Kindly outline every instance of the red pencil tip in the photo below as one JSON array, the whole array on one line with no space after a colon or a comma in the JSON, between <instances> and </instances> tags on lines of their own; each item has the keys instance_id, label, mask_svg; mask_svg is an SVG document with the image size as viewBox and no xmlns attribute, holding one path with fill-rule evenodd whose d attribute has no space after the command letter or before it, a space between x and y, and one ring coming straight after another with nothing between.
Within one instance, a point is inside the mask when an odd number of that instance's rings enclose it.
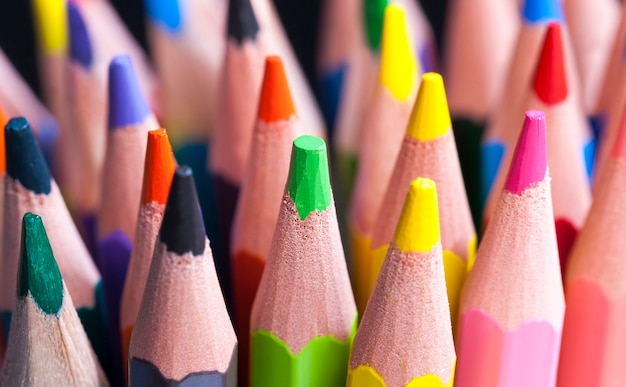
<instances>
[{"instance_id":1,"label":"red pencil tip","mask_svg":"<svg viewBox=\"0 0 626 387\"><path fill-rule=\"evenodd\" d=\"M0 105L0 132L1 130L0 137L0 174L4 174L6 170L6 165L5 144L5 139L4 135L5 127L8 121L8 118L3 111Z\"/></svg>"},{"instance_id":2,"label":"red pencil tip","mask_svg":"<svg viewBox=\"0 0 626 387\"><path fill-rule=\"evenodd\" d=\"M555 104L564 100L568 96L568 91L566 75L561 27L558 23L551 23L548 27L540 57L535 74L534 85L535 94L545 103L549 105Z\"/></svg>"},{"instance_id":3,"label":"red pencil tip","mask_svg":"<svg viewBox=\"0 0 626 387\"><path fill-rule=\"evenodd\" d=\"M156 202L163 205L166 204L172 178L176 167L176 163L166 130L162 128L161 129L153 130L148 133L148 138L144 174L142 201L143 205L152 202Z\"/></svg>"},{"instance_id":4,"label":"red pencil tip","mask_svg":"<svg viewBox=\"0 0 626 387\"><path fill-rule=\"evenodd\" d=\"M259 106L259 118L266 122L274 122L283 120L287 120L293 115L295 115L295 110L281 59L277 56L270 56L266 58L266 64Z\"/></svg>"},{"instance_id":5,"label":"red pencil tip","mask_svg":"<svg viewBox=\"0 0 626 387\"><path fill-rule=\"evenodd\" d=\"M525 121L513 155L505 186L506 190L519 195L527 188L531 185L543 181L546 175L547 163L546 128L545 116L543 112L537 111L527 111L525 115Z\"/></svg>"}]
</instances>

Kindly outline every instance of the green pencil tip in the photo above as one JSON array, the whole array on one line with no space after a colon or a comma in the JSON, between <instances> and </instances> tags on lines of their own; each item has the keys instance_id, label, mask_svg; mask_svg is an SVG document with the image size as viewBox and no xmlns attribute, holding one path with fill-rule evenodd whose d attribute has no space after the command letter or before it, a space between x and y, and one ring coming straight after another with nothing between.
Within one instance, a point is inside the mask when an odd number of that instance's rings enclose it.
<instances>
[{"instance_id":1,"label":"green pencil tip","mask_svg":"<svg viewBox=\"0 0 626 387\"><path fill-rule=\"evenodd\" d=\"M45 314L57 314L61 308L63 300L63 282L46 233L41 216L28 212L23 216L20 259L18 274L18 297L25 298L30 293L38 306Z\"/></svg>"},{"instance_id":2,"label":"green pencil tip","mask_svg":"<svg viewBox=\"0 0 626 387\"><path fill-rule=\"evenodd\" d=\"M309 214L315 210L322 212L328 208L332 201L332 194L330 184L326 145L324 141L320 138L312 136L301 136L294 141L293 145L288 183L288 188L289 194L295 204L301 220L304 220Z\"/></svg>"},{"instance_id":3,"label":"green pencil tip","mask_svg":"<svg viewBox=\"0 0 626 387\"><path fill-rule=\"evenodd\" d=\"M363 0L363 11L365 34L366 39L369 46L372 51L378 53L380 50L382 35L384 12L389 0Z\"/></svg>"}]
</instances>

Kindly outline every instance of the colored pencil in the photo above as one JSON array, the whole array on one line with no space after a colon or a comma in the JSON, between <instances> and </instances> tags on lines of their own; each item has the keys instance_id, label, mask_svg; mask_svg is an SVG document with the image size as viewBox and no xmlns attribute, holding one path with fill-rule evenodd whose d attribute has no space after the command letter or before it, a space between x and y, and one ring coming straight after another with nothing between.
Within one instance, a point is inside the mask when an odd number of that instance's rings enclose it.
<instances>
[{"instance_id":1,"label":"colored pencil","mask_svg":"<svg viewBox=\"0 0 626 387\"><path fill-rule=\"evenodd\" d=\"M345 386L350 347L356 330L357 314L342 247L330 184L325 142L313 136L302 136L294 141L288 180L282 201L276 229L268 257L251 313L251 386Z\"/></svg>"},{"instance_id":2,"label":"colored pencil","mask_svg":"<svg viewBox=\"0 0 626 387\"><path fill-rule=\"evenodd\" d=\"M371 242L371 235L393 168L393 164L398 153L416 93L418 84L418 67L411 48L407 32L405 12L402 7L393 4L386 7L383 29L381 65L379 79L369 106L362 131L362 138L359 150L359 165L348 213L348 225L350 236L353 276L356 300L360 311L364 311L369 293L369 269L367 265Z\"/></svg>"},{"instance_id":3,"label":"colored pencil","mask_svg":"<svg viewBox=\"0 0 626 387\"><path fill-rule=\"evenodd\" d=\"M546 122L543 112L528 111L507 179L496 209L479 247L475 263L467 278L461 297L459 327L457 338L458 360L454 385L467 387L514 386L555 386L561 333L565 306L561 282L557 243L553 218L547 155Z\"/></svg>"},{"instance_id":4,"label":"colored pencil","mask_svg":"<svg viewBox=\"0 0 626 387\"><path fill-rule=\"evenodd\" d=\"M236 368L237 340L227 312L218 281L209 242L206 238L191 169L187 167L178 167L173 178L148 277L144 294L130 342L129 366L130 386L162 386L177 385L236 386Z\"/></svg>"},{"instance_id":5,"label":"colored pencil","mask_svg":"<svg viewBox=\"0 0 626 387\"><path fill-rule=\"evenodd\" d=\"M442 247L440 241L437 189L434 181L427 178L417 178L410 184L396 230L377 282L354 340L348 375L348 387L355 387L380 385L401 387L411 385L452 386L456 358L452 333L444 273Z\"/></svg>"},{"instance_id":6,"label":"colored pencil","mask_svg":"<svg viewBox=\"0 0 626 387\"><path fill-rule=\"evenodd\" d=\"M42 149L48 160L51 161L53 155L57 149L60 128L57 121L32 91L13 66L2 50L0 50L0 81L0 103L9 117L26 116L33 124L33 128L42 145ZM56 175L59 172L55 165L51 165L53 171Z\"/></svg>"},{"instance_id":7,"label":"colored pencil","mask_svg":"<svg viewBox=\"0 0 626 387\"><path fill-rule=\"evenodd\" d=\"M508 169L501 164L506 154L510 157L515 146L521 125L524 110L523 106L528 92L528 86L532 84L533 72L539 57L548 24L555 22L563 23L564 19L561 0L523 0L521 6L521 25L501 95L498 103L494 106L486 127L482 143L480 160L481 198L484 206L490 192L494 190L497 196L500 191L491 187L498 173L504 175Z\"/></svg>"},{"instance_id":8,"label":"colored pencil","mask_svg":"<svg viewBox=\"0 0 626 387\"><path fill-rule=\"evenodd\" d=\"M620 1L614 0L565 0L563 4L566 19L572 41L573 50L581 80L582 91L581 95L583 102L584 111L589 114L594 114L607 65L611 52L613 41L619 27L621 6Z\"/></svg>"},{"instance_id":9,"label":"colored pencil","mask_svg":"<svg viewBox=\"0 0 626 387\"><path fill-rule=\"evenodd\" d=\"M591 196L587 171L590 164L590 154L586 152L591 134L578 94L571 87L575 73L565 60L564 47L560 24L550 24L546 33L545 40L535 75L531 93L525 105L529 109L545 111L548 130L548 162L551 167L554 216L562 270L566 270L566 261L577 233L584 221L591 202ZM502 168L500 176L496 179L493 190L486 207L485 219L489 218L498 200L497 194L505 182ZM511 158L505 156L501 167L508 168Z\"/></svg>"},{"instance_id":10,"label":"colored pencil","mask_svg":"<svg viewBox=\"0 0 626 387\"><path fill-rule=\"evenodd\" d=\"M217 110L219 83L224 56L228 0L167 0L144 0L147 24L147 37L161 88L160 101L163 108L163 124L170 129L173 142L178 137L189 140L193 139L205 142L212 131Z\"/></svg>"},{"instance_id":11,"label":"colored pencil","mask_svg":"<svg viewBox=\"0 0 626 387\"><path fill-rule=\"evenodd\" d=\"M467 273L472 266L476 245L476 236L466 195L452 130L449 111L442 77L435 73L427 73L423 76L414 108L381 206L372 233L372 249L369 266L370 293L373 289L387 255L389 244L392 241L397 222L401 218L402 206L412 180L420 176L433 179L438 187L437 191L440 204L441 234L443 250L443 261L452 320L455 324L458 307L458 297Z\"/></svg>"},{"instance_id":12,"label":"colored pencil","mask_svg":"<svg viewBox=\"0 0 626 387\"><path fill-rule=\"evenodd\" d=\"M93 46L90 33L76 4L70 1L67 5L68 32L70 43L67 76L68 89L67 93L69 102L72 107L69 112L73 131L72 136L73 148L68 152L75 166L72 175L64 181L65 195L70 198L76 216L79 220L84 238L91 251L95 253L96 213L100 204L101 184L106 141L106 119L107 65L112 57L104 57L105 53Z\"/></svg>"},{"instance_id":13,"label":"colored pencil","mask_svg":"<svg viewBox=\"0 0 626 387\"><path fill-rule=\"evenodd\" d=\"M608 159L620 126L622 114L626 101L626 61L624 58L624 47L626 43L626 7L622 6L621 21L619 29L615 37L611 59L606 69L603 87L598 102L596 112L592 119L596 136L598 140L595 164L595 171L599 173L603 168L606 159Z\"/></svg>"},{"instance_id":14,"label":"colored pencil","mask_svg":"<svg viewBox=\"0 0 626 387\"><path fill-rule=\"evenodd\" d=\"M479 227L482 219L482 202L480 194L480 141L484 132L486 120L497 104L498 100L504 93L503 87L510 64L520 26L518 3L511 1L489 0L476 1L453 0L448 7L448 17L446 22L444 67L453 128L465 183L475 224Z\"/></svg>"},{"instance_id":15,"label":"colored pencil","mask_svg":"<svg viewBox=\"0 0 626 387\"><path fill-rule=\"evenodd\" d=\"M267 48L254 13L250 0L230 0L228 11L228 42L226 47L221 86L218 92L219 106L216 118L214 135L212 141L208 168L212 178L217 216L218 238L215 244L215 258L218 277L226 295L228 307L232 308L232 298L230 260L230 238L234 213L248 160L263 74L263 69Z\"/></svg>"},{"instance_id":16,"label":"colored pencil","mask_svg":"<svg viewBox=\"0 0 626 387\"><path fill-rule=\"evenodd\" d=\"M66 9L66 0L54 0L50 1L32 0L30 2L36 35L36 48L38 71L41 82L41 92L43 101L57 121L59 130L57 145L54 150L53 160L55 164L53 169L64 193L70 202L74 201L72 186L77 186L76 177L80 163L73 162L72 156L76 148L76 143L71 115L71 110L67 102L69 94L67 65L68 67L68 19ZM36 123L31 116L27 116L32 122Z\"/></svg>"},{"instance_id":17,"label":"colored pencil","mask_svg":"<svg viewBox=\"0 0 626 387\"><path fill-rule=\"evenodd\" d=\"M119 55L128 55L132 60L140 87L145 96L150 107L155 111L160 111L159 101L157 101L155 76L147 56L133 37L109 1L97 0L88 1L78 0L66 0L69 2L73 2L83 19L89 34L92 45L95 49L97 55L102 54L105 61L104 69L113 57Z\"/></svg>"},{"instance_id":18,"label":"colored pencil","mask_svg":"<svg viewBox=\"0 0 626 387\"><path fill-rule=\"evenodd\" d=\"M17 278L17 295L6 355L0 379L0 384L10 386L59 385L66 386L108 386L107 380L91 347L55 260L53 251L40 216L29 212L23 215L21 238L21 245Z\"/></svg>"},{"instance_id":19,"label":"colored pencil","mask_svg":"<svg viewBox=\"0 0 626 387\"><path fill-rule=\"evenodd\" d=\"M296 128L300 124L295 112L289 88L280 58L273 56L266 59L265 72L258 111L258 118L254 130L247 169L241 188L241 195L237 206L233 223L231 256L234 310L236 329L239 338L238 369L238 379L240 385L248 386L250 313L269 251L279 212L281 200L289 169L289 161L292 143L295 136Z\"/></svg>"},{"instance_id":20,"label":"colored pencil","mask_svg":"<svg viewBox=\"0 0 626 387\"><path fill-rule=\"evenodd\" d=\"M360 12L361 2L357 0L348 0L342 1L326 0L322 2L321 27L319 31L319 41L317 69L317 74L321 106L323 111L326 124L330 130L330 137L332 137L339 105L342 98L342 92L351 55L357 45L361 31L361 16Z\"/></svg>"},{"instance_id":21,"label":"colored pencil","mask_svg":"<svg viewBox=\"0 0 626 387\"><path fill-rule=\"evenodd\" d=\"M155 243L164 212L172 178L175 170L176 164L166 130L162 128L148 132L148 136L143 178L143 185L134 242L128 266L127 275L124 284L120 306L120 323L121 331L123 364L127 364L127 357L131 335L141 303L154 251Z\"/></svg>"},{"instance_id":22,"label":"colored pencil","mask_svg":"<svg viewBox=\"0 0 626 387\"><path fill-rule=\"evenodd\" d=\"M109 67L108 132L102 186L101 202L98 214L97 233L98 237L97 256L98 265L102 273L106 292L112 336L111 344L114 356L116 376L111 380L115 384L122 380L121 346L119 309L121 297L135 233L142 189L142 181L148 131L158 129L159 125L146 103L139 87L130 58L124 55L114 57Z\"/></svg>"},{"instance_id":23,"label":"colored pencil","mask_svg":"<svg viewBox=\"0 0 626 387\"><path fill-rule=\"evenodd\" d=\"M56 183L51 177L47 166L27 121L23 118L10 119L5 129L6 143L6 173L4 191L4 203L2 249L2 258L0 262L0 271L2 288L0 294L0 308L3 320L5 339L10 329L11 313L14 309L14 293L19 259L20 239L20 222L25 212L35 212L43 218L49 231L49 238L62 274L67 281L67 287L85 330L107 374L110 370L110 353L108 349L109 329L107 318L107 309L101 277L73 222Z\"/></svg>"},{"instance_id":24,"label":"colored pencil","mask_svg":"<svg viewBox=\"0 0 626 387\"><path fill-rule=\"evenodd\" d=\"M621 361L626 354L623 343L625 333L621 317L626 310L624 299L626 280L623 259L626 209L623 204L623 194L626 181L626 116L623 116L619 136L608 159L596 182L594 200L585 223L580 232L571 254L565 280L566 308L557 387L604 386L619 385L626 381L626 372Z\"/></svg>"}]
</instances>

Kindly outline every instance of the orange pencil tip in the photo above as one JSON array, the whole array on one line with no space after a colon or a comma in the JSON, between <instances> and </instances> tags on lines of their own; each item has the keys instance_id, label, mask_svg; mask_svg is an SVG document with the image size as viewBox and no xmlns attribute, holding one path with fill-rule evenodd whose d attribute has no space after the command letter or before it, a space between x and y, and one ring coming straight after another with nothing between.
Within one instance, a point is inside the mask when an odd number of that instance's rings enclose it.
<instances>
[{"instance_id":1,"label":"orange pencil tip","mask_svg":"<svg viewBox=\"0 0 626 387\"><path fill-rule=\"evenodd\" d=\"M612 156L615 158L620 159L626 162L626 104L622 112L621 120L618 133L612 148Z\"/></svg>"},{"instance_id":2,"label":"orange pencil tip","mask_svg":"<svg viewBox=\"0 0 626 387\"><path fill-rule=\"evenodd\" d=\"M6 171L5 136L5 132L4 128L8 121L8 118L0 105L0 123L1 127L0 140L0 174L4 174Z\"/></svg>"},{"instance_id":3,"label":"orange pencil tip","mask_svg":"<svg viewBox=\"0 0 626 387\"><path fill-rule=\"evenodd\" d=\"M166 130L162 128L155 130L149 131L148 136L144 175L142 199L143 205L154 201L165 206L166 203L173 175L176 167L176 163Z\"/></svg>"},{"instance_id":4,"label":"orange pencil tip","mask_svg":"<svg viewBox=\"0 0 626 387\"><path fill-rule=\"evenodd\" d=\"M268 56L266 60L265 72L262 87L259 105L259 113L258 118L266 122L274 122L284 120L288 120L292 115L296 115L288 83L286 77L282 61L279 56Z\"/></svg>"}]
</instances>

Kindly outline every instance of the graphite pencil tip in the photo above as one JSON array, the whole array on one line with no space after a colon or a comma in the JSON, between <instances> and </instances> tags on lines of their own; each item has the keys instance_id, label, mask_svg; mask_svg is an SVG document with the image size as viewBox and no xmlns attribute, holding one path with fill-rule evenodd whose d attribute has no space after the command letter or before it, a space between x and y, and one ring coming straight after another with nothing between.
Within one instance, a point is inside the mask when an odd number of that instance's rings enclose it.
<instances>
[{"instance_id":1,"label":"graphite pencil tip","mask_svg":"<svg viewBox=\"0 0 626 387\"><path fill-rule=\"evenodd\" d=\"M284 120L288 120L291 116L295 115L295 110L289 86L287 80L282 61L279 56L270 56L266 58L265 67L265 72L261 92L259 107L259 118L265 122L275 122Z\"/></svg>"},{"instance_id":2,"label":"graphite pencil tip","mask_svg":"<svg viewBox=\"0 0 626 387\"><path fill-rule=\"evenodd\" d=\"M93 53L90 36L80 11L74 3L68 1L67 6L70 43L70 58L85 68L89 68L91 66L93 59Z\"/></svg>"},{"instance_id":3,"label":"graphite pencil tip","mask_svg":"<svg viewBox=\"0 0 626 387\"><path fill-rule=\"evenodd\" d=\"M440 230L437 193L435 182L431 179L418 177L410 185L398 223L393 240L397 247L403 251L426 252L430 251L434 245L438 243L440 239Z\"/></svg>"},{"instance_id":4,"label":"graphite pencil tip","mask_svg":"<svg viewBox=\"0 0 626 387\"><path fill-rule=\"evenodd\" d=\"M18 297L25 298L29 292L39 308L45 313L51 315L56 315L62 307L63 299L63 287L62 278L52 251L41 217L29 212L23 216L22 227L20 260L18 272Z\"/></svg>"},{"instance_id":5,"label":"graphite pencil tip","mask_svg":"<svg viewBox=\"0 0 626 387\"><path fill-rule=\"evenodd\" d=\"M565 100L568 94L567 80L561 31L561 26L556 23L551 23L548 27L535 75L533 87L538 97L545 103L549 105L556 104Z\"/></svg>"},{"instance_id":6,"label":"graphite pencil tip","mask_svg":"<svg viewBox=\"0 0 626 387\"><path fill-rule=\"evenodd\" d=\"M176 162L166 130L163 128L149 131L148 136L146 155L142 197L142 203L146 204L152 202L156 202L160 204L166 204L171 182L176 166Z\"/></svg>"},{"instance_id":7,"label":"graphite pencil tip","mask_svg":"<svg viewBox=\"0 0 626 387\"><path fill-rule=\"evenodd\" d=\"M364 31L368 45L373 52L379 52L380 48L382 34L384 15L385 9L388 3L388 0L363 0Z\"/></svg>"},{"instance_id":8,"label":"graphite pencil tip","mask_svg":"<svg viewBox=\"0 0 626 387\"><path fill-rule=\"evenodd\" d=\"M442 76L436 73L425 73L422 77L422 79L416 101L409 121L407 134L420 141L431 141L447 133L451 125L450 115Z\"/></svg>"},{"instance_id":9,"label":"graphite pencil tip","mask_svg":"<svg viewBox=\"0 0 626 387\"><path fill-rule=\"evenodd\" d=\"M108 123L110 129L115 129L143 122L150 114L150 110L139 85L130 57L127 55L118 55L112 59L109 68L109 110Z\"/></svg>"},{"instance_id":10,"label":"graphite pencil tip","mask_svg":"<svg viewBox=\"0 0 626 387\"><path fill-rule=\"evenodd\" d=\"M529 24L547 23L553 21L561 23L564 21L563 10L561 4L561 0L524 0L522 7L522 17L525 22Z\"/></svg>"},{"instance_id":11,"label":"graphite pencil tip","mask_svg":"<svg viewBox=\"0 0 626 387\"><path fill-rule=\"evenodd\" d=\"M259 26L250 0L229 0L228 17L228 36L236 41L240 46L247 39L254 40L259 30Z\"/></svg>"},{"instance_id":12,"label":"graphite pencil tip","mask_svg":"<svg viewBox=\"0 0 626 387\"><path fill-rule=\"evenodd\" d=\"M12 178L19 181L24 187L37 194L48 194L51 190L51 176L47 165L41 150L37 143L29 124L25 118L20 117L9 120L5 127L6 155L6 172Z\"/></svg>"},{"instance_id":13,"label":"graphite pencil tip","mask_svg":"<svg viewBox=\"0 0 626 387\"><path fill-rule=\"evenodd\" d=\"M290 197L294 202L300 217L302 221L311 213L316 210L321 213L326 210L332 202L332 195L329 176L326 145L322 139L314 136L305 135L297 138L293 144L290 169L287 185Z\"/></svg>"},{"instance_id":14,"label":"graphite pencil tip","mask_svg":"<svg viewBox=\"0 0 626 387\"><path fill-rule=\"evenodd\" d=\"M399 100L404 101L410 96L416 81L417 70L417 63L409 40L405 12L402 6L394 4L386 6L384 17L382 36L381 58L380 65L380 83L385 86L394 97Z\"/></svg>"},{"instance_id":15,"label":"graphite pencil tip","mask_svg":"<svg viewBox=\"0 0 626 387\"><path fill-rule=\"evenodd\" d=\"M547 164L546 125L544 112L531 110L526 112L523 127L513 155L504 189L515 194L520 194L527 188L532 185L543 181L546 175Z\"/></svg>"},{"instance_id":16,"label":"graphite pencil tip","mask_svg":"<svg viewBox=\"0 0 626 387\"><path fill-rule=\"evenodd\" d=\"M159 239L166 245L167 250L182 255L190 252L195 256L203 254L205 249L205 231L195 186L192 169L186 166L180 166L176 168L172 181L160 230Z\"/></svg>"}]
</instances>

